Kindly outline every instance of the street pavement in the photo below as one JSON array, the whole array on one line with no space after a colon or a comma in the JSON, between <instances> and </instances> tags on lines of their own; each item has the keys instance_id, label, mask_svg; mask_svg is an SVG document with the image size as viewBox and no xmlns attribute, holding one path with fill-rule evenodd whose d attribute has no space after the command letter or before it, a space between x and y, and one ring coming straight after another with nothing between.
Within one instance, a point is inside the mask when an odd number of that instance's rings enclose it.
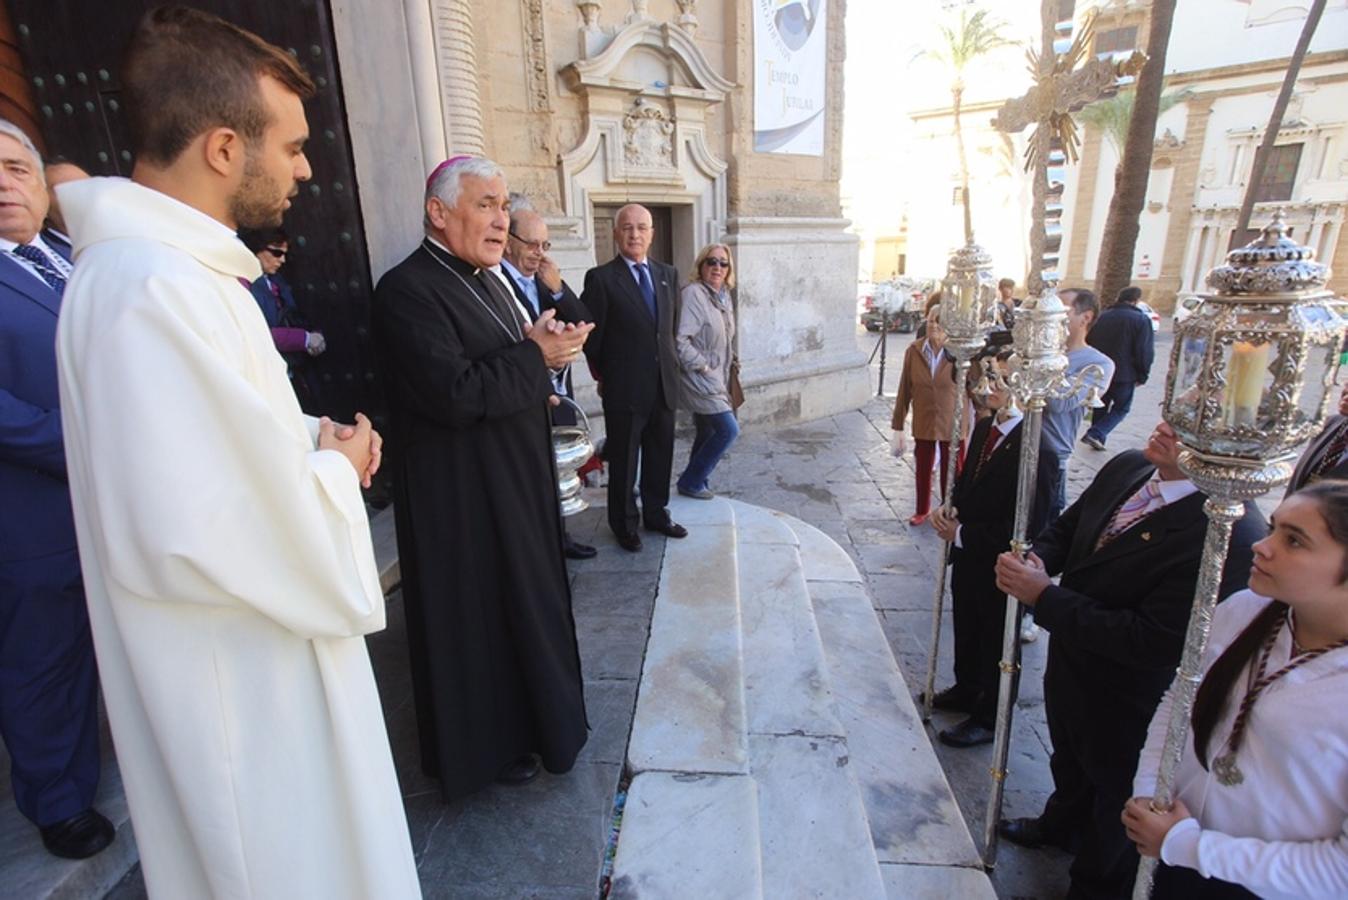
<instances>
[{"instance_id":1,"label":"street pavement","mask_svg":"<svg viewBox=\"0 0 1348 900\"><path fill-rule=\"evenodd\" d=\"M597 559L571 564L574 603L592 732L576 769L564 776L545 775L523 788L492 787L474 796L445 805L433 782L419 774L401 598L391 596L389 629L369 640L408 812L410 828L426 897L595 898L618 791L665 539L649 535L644 553L628 555L616 546L603 522L603 491L591 488L592 508L567 521L573 537L599 546ZM826 532L850 554L865 578L874 606L911 690L917 692L925 676L939 542L929 526L907 526L915 505L912 454L896 459L889 451L889 419L898 366L911 335L889 335L884 389L861 409L787 427L748 428L715 472L712 487L721 495L787 512ZM1037 815L1051 789L1042 684L1047 635L1024 647L1024 671L1014 725L1004 811L1009 816ZM1142 446L1157 421L1170 345L1169 333L1161 332L1152 381L1138 390L1132 413L1111 437L1108 453L1079 445L1069 468L1069 503L1115 451ZM1054 850L1030 851L1003 842L992 878L999 897L1054 898L1066 894L1070 856ZM939 712L933 720L932 742L976 841L981 847L991 747L957 750L936 742L934 730L953 721ZM947 613L941 645L938 686L950 683L952 642ZM108 896L123 900L145 896L136 872ZM686 460L689 434L680 433L675 474ZM857 347L870 354L878 338L860 331ZM878 354L871 367L873 387L879 387Z\"/></svg>"}]
</instances>

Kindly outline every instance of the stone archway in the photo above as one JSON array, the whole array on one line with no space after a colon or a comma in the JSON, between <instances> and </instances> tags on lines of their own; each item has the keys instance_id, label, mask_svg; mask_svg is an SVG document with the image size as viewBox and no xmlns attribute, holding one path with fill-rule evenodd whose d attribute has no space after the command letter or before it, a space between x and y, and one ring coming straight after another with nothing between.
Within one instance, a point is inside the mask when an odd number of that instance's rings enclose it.
<instances>
[{"instance_id":1,"label":"stone archway","mask_svg":"<svg viewBox=\"0 0 1348 900\"><path fill-rule=\"evenodd\" d=\"M689 267L699 246L724 237L728 215L726 177L727 164L712 151L707 138L708 111L721 102L735 85L718 74L687 32L676 26L639 20L618 31L601 51L561 69L566 85L584 99L586 130L576 146L559 157L560 196L564 214L577 226L576 238L593 252L592 213L593 206L637 201L675 207L672 263L683 270Z\"/></svg>"}]
</instances>

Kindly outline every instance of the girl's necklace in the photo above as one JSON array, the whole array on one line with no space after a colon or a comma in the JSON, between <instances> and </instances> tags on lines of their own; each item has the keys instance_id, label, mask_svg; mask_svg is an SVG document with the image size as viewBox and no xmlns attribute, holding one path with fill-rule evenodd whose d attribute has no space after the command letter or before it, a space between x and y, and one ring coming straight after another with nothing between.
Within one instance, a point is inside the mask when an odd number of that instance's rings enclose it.
<instances>
[{"instance_id":1,"label":"girl's necklace","mask_svg":"<svg viewBox=\"0 0 1348 900\"><path fill-rule=\"evenodd\" d=\"M1296 645L1289 616L1272 628L1263 645L1257 668L1242 700L1227 743L1228 751L1212 761L1212 771L1220 784L1233 787L1242 783L1245 777L1235 762L1241 745L1248 717L1255 703L1264 690L1275 681L1304 664L1335 650L1348 646L1348 638L1321 648L1302 652L1270 676L1265 674L1273 646L1282 627L1286 622L1292 642L1294 655L1299 649Z\"/></svg>"}]
</instances>

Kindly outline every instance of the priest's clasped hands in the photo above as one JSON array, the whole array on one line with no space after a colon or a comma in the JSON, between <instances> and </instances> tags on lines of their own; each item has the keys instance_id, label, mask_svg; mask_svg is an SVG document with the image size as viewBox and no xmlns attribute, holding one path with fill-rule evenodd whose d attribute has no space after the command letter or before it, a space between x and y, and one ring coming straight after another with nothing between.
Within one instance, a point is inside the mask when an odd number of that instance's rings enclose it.
<instances>
[{"instance_id":1,"label":"priest's clasped hands","mask_svg":"<svg viewBox=\"0 0 1348 900\"><path fill-rule=\"evenodd\" d=\"M545 310L532 325L526 327L526 338L535 342L539 347L543 355L545 363L550 369L560 369L575 361L594 326L594 323L564 323L556 319L554 309Z\"/></svg>"},{"instance_id":2,"label":"priest's clasped hands","mask_svg":"<svg viewBox=\"0 0 1348 900\"><path fill-rule=\"evenodd\" d=\"M355 425L336 423L326 416L319 419L318 449L331 449L341 453L350 461L360 480L362 487L369 488L374 474L378 471L382 460L382 436L372 428L372 422L363 414L357 412Z\"/></svg>"}]
</instances>

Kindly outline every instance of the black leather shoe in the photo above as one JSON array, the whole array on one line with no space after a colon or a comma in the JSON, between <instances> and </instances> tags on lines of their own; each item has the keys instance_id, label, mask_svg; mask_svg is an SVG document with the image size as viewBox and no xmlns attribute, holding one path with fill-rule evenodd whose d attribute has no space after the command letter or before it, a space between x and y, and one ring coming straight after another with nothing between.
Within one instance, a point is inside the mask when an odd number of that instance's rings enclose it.
<instances>
[{"instance_id":1,"label":"black leather shoe","mask_svg":"<svg viewBox=\"0 0 1348 900\"><path fill-rule=\"evenodd\" d=\"M506 765L498 774L496 780L498 784L513 786L523 785L533 780L539 774L540 768L538 761L531 753L517 759Z\"/></svg>"},{"instance_id":2,"label":"black leather shoe","mask_svg":"<svg viewBox=\"0 0 1348 900\"><path fill-rule=\"evenodd\" d=\"M638 534L629 532L625 534L616 534L616 540L620 547L630 552L640 552L643 548L643 543L641 538Z\"/></svg>"},{"instance_id":3,"label":"black leather shoe","mask_svg":"<svg viewBox=\"0 0 1348 900\"><path fill-rule=\"evenodd\" d=\"M645 525L646 530L663 534L671 538L683 538L687 536L688 532L686 528L672 521L668 521L662 525L653 525L649 524Z\"/></svg>"},{"instance_id":4,"label":"black leather shoe","mask_svg":"<svg viewBox=\"0 0 1348 900\"><path fill-rule=\"evenodd\" d=\"M977 722L971 717L951 728L940 731L937 736L941 742L949 746L960 748L968 748L993 742L995 735L993 730Z\"/></svg>"},{"instance_id":5,"label":"black leather shoe","mask_svg":"<svg viewBox=\"0 0 1348 900\"><path fill-rule=\"evenodd\" d=\"M44 847L53 855L69 859L83 859L91 857L105 849L115 838L115 828L109 820L91 808L51 825L39 827Z\"/></svg>"},{"instance_id":6,"label":"black leather shoe","mask_svg":"<svg viewBox=\"0 0 1348 900\"><path fill-rule=\"evenodd\" d=\"M962 690L957 685L935 693L932 703L932 710L972 713L976 697ZM916 699L919 706L925 706L925 692L919 692Z\"/></svg>"},{"instance_id":7,"label":"black leather shoe","mask_svg":"<svg viewBox=\"0 0 1348 900\"><path fill-rule=\"evenodd\" d=\"M580 560L593 558L597 555L597 551L595 547L577 542L567 538L564 548L565 556L570 559Z\"/></svg>"},{"instance_id":8,"label":"black leather shoe","mask_svg":"<svg viewBox=\"0 0 1348 900\"><path fill-rule=\"evenodd\" d=\"M1058 843L1045 830L1039 818L1032 817L999 820L998 832L1000 836L1010 842L1029 849L1039 849L1047 845L1054 845Z\"/></svg>"}]
</instances>

